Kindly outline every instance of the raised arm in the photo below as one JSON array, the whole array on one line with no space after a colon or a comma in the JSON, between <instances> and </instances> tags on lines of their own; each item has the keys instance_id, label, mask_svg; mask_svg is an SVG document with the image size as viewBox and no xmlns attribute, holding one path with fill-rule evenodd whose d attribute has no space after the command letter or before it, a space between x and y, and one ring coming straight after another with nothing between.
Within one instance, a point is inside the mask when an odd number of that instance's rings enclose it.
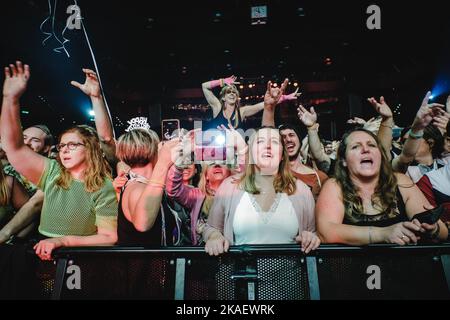
<instances>
[{"instance_id":1,"label":"raised arm","mask_svg":"<svg viewBox=\"0 0 450 320\"><path fill-rule=\"evenodd\" d=\"M234 76L233 76L226 78L222 79L214 80L202 83L202 89L205 97L208 103L211 107L213 112L213 116L215 119L220 112L222 108L221 103L217 97L214 94L212 90L213 89L217 87L223 87L224 85L239 84L239 82L235 82L237 78Z\"/></svg>"},{"instance_id":2,"label":"raised arm","mask_svg":"<svg viewBox=\"0 0 450 320\"><path fill-rule=\"evenodd\" d=\"M397 158L393 159L392 164L394 171L398 172L405 173L410 163L413 161L421 143L420 139L423 136L424 130L432 121L433 117L444 114L443 105L441 104L433 103L429 104L429 99L432 93L428 91L417 113L407 139L404 144L401 154Z\"/></svg>"},{"instance_id":3,"label":"raised arm","mask_svg":"<svg viewBox=\"0 0 450 320\"><path fill-rule=\"evenodd\" d=\"M107 108L104 101L104 98L101 93L101 90L97 75L93 70L87 69L82 69L86 77L84 85L72 80L70 84L79 89L85 94L90 97L95 117L95 121L96 129L100 139L102 149L106 156L107 160L110 164L115 164L117 161L115 155L115 144L113 126L110 119Z\"/></svg>"},{"instance_id":4,"label":"raised arm","mask_svg":"<svg viewBox=\"0 0 450 320\"><path fill-rule=\"evenodd\" d=\"M262 119L262 126L271 126L275 127L275 108L281 99L285 91L288 84L288 79L285 79L280 88L276 87L272 87L272 83L270 80L267 84L267 89L265 94L263 103L264 111Z\"/></svg>"},{"instance_id":5,"label":"raised arm","mask_svg":"<svg viewBox=\"0 0 450 320\"><path fill-rule=\"evenodd\" d=\"M144 190L140 195L134 207L130 206L131 221L136 229L141 232L147 231L153 227L160 209L160 205L162 200L163 195L168 171L180 153L181 147L179 140L171 140L162 145L158 155L158 159L153 171L151 178Z\"/></svg>"},{"instance_id":6,"label":"raised arm","mask_svg":"<svg viewBox=\"0 0 450 320\"><path fill-rule=\"evenodd\" d=\"M449 122L450 118L450 94L447 98L446 102L445 111L447 111L442 114L438 115L433 118L433 125L437 127L440 131L445 138L445 134L450 135L450 132L447 132L447 126Z\"/></svg>"},{"instance_id":7,"label":"raised arm","mask_svg":"<svg viewBox=\"0 0 450 320\"><path fill-rule=\"evenodd\" d=\"M317 164L320 170L328 173L331 165L331 159L325 152L319 137L318 132L317 114L312 106L309 111L301 105L300 105L298 109L298 116L301 122L306 126L308 133L308 141L311 153Z\"/></svg>"},{"instance_id":8,"label":"raised arm","mask_svg":"<svg viewBox=\"0 0 450 320\"><path fill-rule=\"evenodd\" d=\"M381 95L379 103L374 97L368 98L369 103L373 106L379 115L381 115L382 119L378 133L378 137L380 140L381 144L384 149L389 160L391 159L391 155L390 151L392 147L392 131L394 124L393 118L393 114L390 108L385 101L384 97Z\"/></svg>"},{"instance_id":9,"label":"raised arm","mask_svg":"<svg viewBox=\"0 0 450 320\"><path fill-rule=\"evenodd\" d=\"M11 64L4 69L5 79L3 87L3 94L2 109L0 123L0 135L2 138L2 146L6 153L10 162L15 169L33 183L38 184L40 178L45 168L45 158L33 151L23 143L23 134L20 119L20 107L19 100L25 91L30 77L30 69L28 65L23 66L21 62L17 60L16 65Z\"/></svg>"},{"instance_id":10,"label":"raised arm","mask_svg":"<svg viewBox=\"0 0 450 320\"><path fill-rule=\"evenodd\" d=\"M266 112L263 114L263 125L271 126L275 126L274 123L274 114L275 108L270 108L266 111L264 106L264 102L262 102L254 105L244 106L240 108L242 117L244 119L257 113L263 110ZM277 104L281 104L283 102L298 99L296 98L302 94L298 92L298 87L295 92L287 95L282 94L280 98L277 102Z\"/></svg>"}]
</instances>

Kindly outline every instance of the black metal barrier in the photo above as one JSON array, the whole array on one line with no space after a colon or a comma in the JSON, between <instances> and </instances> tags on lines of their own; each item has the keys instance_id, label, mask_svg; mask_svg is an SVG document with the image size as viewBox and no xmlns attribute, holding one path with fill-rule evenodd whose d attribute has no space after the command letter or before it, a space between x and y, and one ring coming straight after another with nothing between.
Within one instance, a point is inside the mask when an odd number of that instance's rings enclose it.
<instances>
[{"instance_id":1,"label":"black metal barrier","mask_svg":"<svg viewBox=\"0 0 450 320\"><path fill-rule=\"evenodd\" d=\"M384 245L375 245L367 247L353 247L325 245L306 256L301 253L297 245L257 246L232 246L228 253L218 257L210 257L200 247L142 248L107 247L85 248L62 248L55 253L56 264L41 262L37 272L44 296L50 294L52 299L164 299L187 300L290 300L347 299L450 299L450 244L399 247Z\"/></svg>"}]
</instances>

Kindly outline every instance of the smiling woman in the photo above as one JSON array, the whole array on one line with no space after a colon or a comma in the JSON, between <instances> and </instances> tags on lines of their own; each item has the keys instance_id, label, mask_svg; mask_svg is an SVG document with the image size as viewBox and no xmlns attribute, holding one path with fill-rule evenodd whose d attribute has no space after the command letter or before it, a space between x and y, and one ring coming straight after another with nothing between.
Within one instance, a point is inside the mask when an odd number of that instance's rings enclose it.
<instances>
[{"instance_id":1,"label":"smiling woman","mask_svg":"<svg viewBox=\"0 0 450 320\"><path fill-rule=\"evenodd\" d=\"M218 255L228 250L229 245L258 244L270 244L301 243L303 251L307 253L319 247L320 241L315 232L314 209L314 201L311 191L304 183L294 178L290 171L289 158L278 130L270 127L263 127L255 132L249 140L250 161L243 176L238 179L231 177L225 180L217 191L203 235L206 241L205 250L211 255Z\"/></svg>"}]
</instances>

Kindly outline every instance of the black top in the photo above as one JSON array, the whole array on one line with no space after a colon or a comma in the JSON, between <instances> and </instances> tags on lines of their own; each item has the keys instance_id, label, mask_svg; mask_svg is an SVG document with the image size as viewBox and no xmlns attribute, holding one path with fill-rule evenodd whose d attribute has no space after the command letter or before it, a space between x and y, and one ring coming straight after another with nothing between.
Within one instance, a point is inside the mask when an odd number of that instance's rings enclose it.
<instances>
[{"instance_id":1,"label":"black top","mask_svg":"<svg viewBox=\"0 0 450 320\"><path fill-rule=\"evenodd\" d=\"M150 230L143 232L139 232L129 220L125 216L122 209L122 199L126 186L121 190L120 199L118 207L118 223L117 227L118 239L118 245L125 246L158 246L171 245L173 244L172 231L175 226L175 222L173 216L167 206L166 198L164 195L161 202L160 209L154 224Z\"/></svg>"},{"instance_id":2,"label":"black top","mask_svg":"<svg viewBox=\"0 0 450 320\"><path fill-rule=\"evenodd\" d=\"M218 115L210 121L207 122L202 129L205 131L205 130L212 129L217 129L218 126L223 125L227 128L229 123L228 119L224 117L224 112L223 108L222 108ZM238 114L237 109L236 107L230 118L230 122L232 126L236 129L239 128L243 128L242 118L240 112ZM238 124L239 125L235 126L235 120L237 116L238 118Z\"/></svg>"},{"instance_id":3,"label":"black top","mask_svg":"<svg viewBox=\"0 0 450 320\"><path fill-rule=\"evenodd\" d=\"M343 224L359 226L387 227L395 224L401 222L409 220L407 216L404 202L398 187L397 186L396 197L396 210L392 213L388 213L384 212L374 215L368 215L363 213L353 212L353 220L355 221L350 221L346 215L344 218Z\"/></svg>"}]
</instances>

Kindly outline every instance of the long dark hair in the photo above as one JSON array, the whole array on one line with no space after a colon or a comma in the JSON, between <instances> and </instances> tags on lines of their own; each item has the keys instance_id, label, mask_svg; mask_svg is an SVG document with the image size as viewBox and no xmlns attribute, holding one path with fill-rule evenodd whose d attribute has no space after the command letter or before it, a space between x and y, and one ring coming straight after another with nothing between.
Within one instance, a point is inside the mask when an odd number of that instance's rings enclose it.
<instances>
[{"instance_id":1,"label":"long dark hair","mask_svg":"<svg viewBox=\"0 0 450 320\"><path fill-rule=\"evenodd\" d=\"M394 174L390 163L386 154L379 141L378 137L368 130L361 128L356 128L345 133L338 148L335 171L335 178L342 191L345 210L345 215L348 220L354 222L356 221L354 217L353 213L363 213L363 206L361 198L358 194L358 190L350 178L348 168L343 164L346 160L346 154L348 142L348 137L355 132L364 132L374 139L381 154L381 163L378 183L375 192L372 196L372 201L378 205L384 213L393 214L397 207L396 200L397 179Z\"/></svg>"}]
</instances>

